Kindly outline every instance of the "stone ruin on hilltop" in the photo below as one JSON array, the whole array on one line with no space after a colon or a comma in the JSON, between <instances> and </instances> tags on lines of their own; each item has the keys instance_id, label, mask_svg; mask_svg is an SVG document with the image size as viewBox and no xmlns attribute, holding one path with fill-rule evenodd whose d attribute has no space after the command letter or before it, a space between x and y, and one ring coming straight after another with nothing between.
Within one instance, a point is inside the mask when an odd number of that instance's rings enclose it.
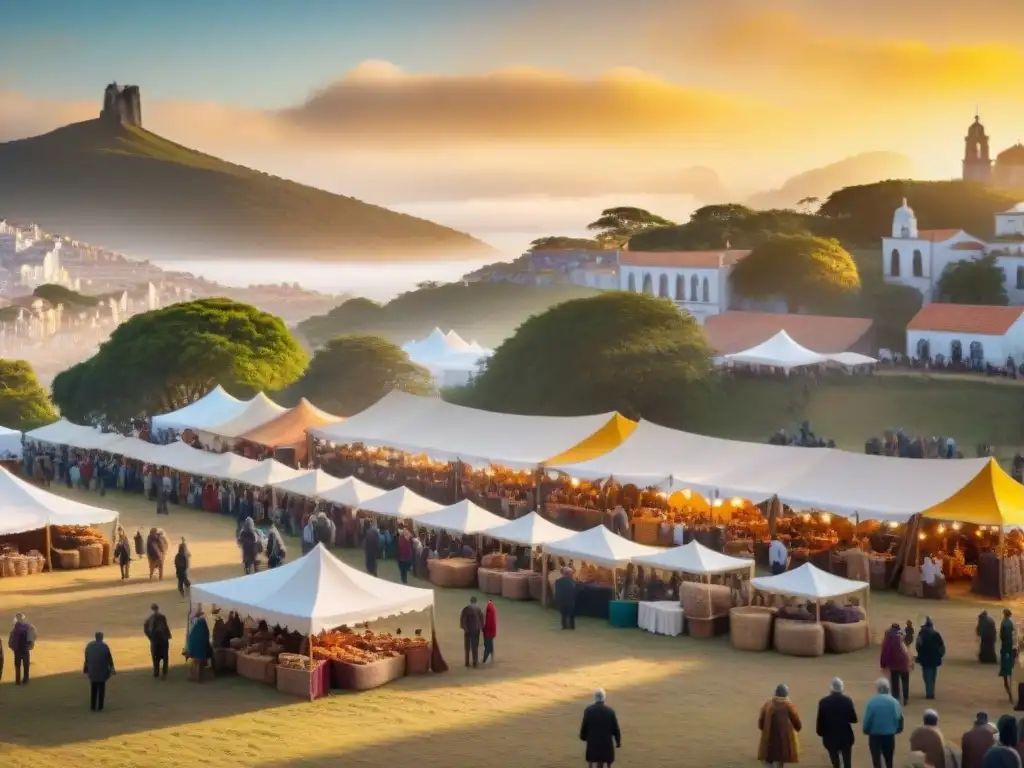
<instances>
[{"instance_id":1,"label":"stone ruin on hilltop","mask_svg":"<svg viewBox=\"0 0 1024 768\"><path fill-rule=\"evenodd\" d=\"M141 110L141 96L139 87L134 85L119 86L115 83L110 83L104 91L103 107L99 117L103 120L126 126L142 127Z\"/></svg>"}]
</instances>

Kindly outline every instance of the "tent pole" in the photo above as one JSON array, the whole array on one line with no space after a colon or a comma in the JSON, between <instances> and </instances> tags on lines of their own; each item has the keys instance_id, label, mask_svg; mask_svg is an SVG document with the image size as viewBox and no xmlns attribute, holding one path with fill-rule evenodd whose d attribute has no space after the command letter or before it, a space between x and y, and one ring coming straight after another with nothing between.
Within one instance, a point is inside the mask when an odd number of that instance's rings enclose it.
<instances>
[{"instance_id":1,"label":"tent pole","mask_svg":"<svg viewBox=\"0 0 1024 768\"><path fill-rule=\"evenodd\" d=\"M821 601L819 599L815 601L816 609L816 621L819 625L821 621L820 616Z\"/></svg>"},{"instance_id":2,"label":"tent pole","mask_svg":"<svg viewBox=\"0 0 1024 768\"><path fill-rule=\"evenodd\" d=\"M868 636L868 645L871 646L871 634L870 611L870 584L865 587L865 603L864 610L865 620L867 624Z\"/></svg>"},{"instance_id":3,"label":"tent pole","mask_svg":"<svg viewBox=\"0 0 1024 768\"><path fill-rule=\"evenodd\" d=\"M311 703L314 699L314 683L315 665L313 649L314 643L313 636L310 632L308 644L310 667L308 682L309 688L309 695Z\"/></svg>"},{"instance_id":4,"label":"tent pole","mask_svg":"<svg viewBox=\"0 0 1024 768\"><path fill-rule=\"evenodd\" d=\"M999 526L998 547L998 588L999 598L1003 599L1005 594L1004 563L1005 551L1004 544L1004 528L1001 522Z\"/></svg>"},{"instance_id":5,"label":"tent pole","mask_svg":"<svg viewBox=\"0 0 1024 768\"><path fill-rule=\"evenodd\" d=\"M51 526L48 522L45 528L45 541L46 551L45 556L47 569L51 574L53 570L51 553L52 549L52 541Z\"/></svg>"},{"instance_id":6,"label":"tent pole","mask_svg":"<svg viewBox=\"0 0 1024 768\"><path fill-rule=\"evenodd\" d=\"M548 592L549 588L548 583L548 556L543 552L541 553L542 563L542 608L548 608Z\"/></svg>"}]
</instances>

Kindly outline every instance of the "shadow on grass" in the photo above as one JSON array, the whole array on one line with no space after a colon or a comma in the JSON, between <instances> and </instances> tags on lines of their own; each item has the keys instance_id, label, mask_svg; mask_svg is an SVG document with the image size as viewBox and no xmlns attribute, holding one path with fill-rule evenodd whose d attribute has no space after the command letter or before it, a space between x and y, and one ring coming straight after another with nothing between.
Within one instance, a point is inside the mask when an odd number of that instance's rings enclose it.
<instances>
[{"instance_id":1,"label":"shadow on grass","mask_svg":"<svg viewBox=\"0 0 1024 768\"><path fill-rule=\"evenodd\" d=\"M287 705L294 701L267 686L262 686L236 676L229 676L200 685L187 680L187 668L175 654L176 644L172 641L170 674L166 680L154 679L151 668L130 669L113 676L107 685L105 707L103 713L92 713L89 708L90 684L82 672L33 677L29 685L17 687L7 682L3 684L4 716L0 722L0 740L28 747L54 747L88 740L109 738L163 728L170 728L222 717L225 713L245 714Z\"/></svg>"}]
</instances>

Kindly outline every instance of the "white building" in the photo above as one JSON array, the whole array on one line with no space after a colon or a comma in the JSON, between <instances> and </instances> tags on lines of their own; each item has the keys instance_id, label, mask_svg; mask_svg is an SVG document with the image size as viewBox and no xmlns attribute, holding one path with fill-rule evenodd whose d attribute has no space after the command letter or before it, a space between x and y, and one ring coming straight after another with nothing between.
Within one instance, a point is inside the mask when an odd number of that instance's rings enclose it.
<instances>
[{"instance_id":1,"label":"white building","mask_svg":"<svg viewBox=\"0 0 1024 768\"><path fill-rule=\"evenodd\" d=\"M596 264L574 268L569 272L570 284L601 290L615 290L619 288L618 268L614 265Z\"/></svg>"},{"instance_id":2,"label":"white building","mask_svg":"<svg viewBox=\"0 0 1024 768\"><path fill-rule=\"evenodd\" d=\"M995 239L990 242L958 229L919 230L915 214L904 199L902 206L894 212L892 236L882 240L883 270L885 282L910 286L921 292L925 305L937 299L937 285L942 273L950 264L991 254L1003 270L1006 289L1011 305L1024 304L1024 202L1006 211L995 215Z\"/></svg>"},{"instance_id":3,"label":"white building","mask_svg":"<svg viewBox=\"0 0 1024 768\"><path fill-rule=\"evenodd\" d=\"M733 266L749 254L750 250L720 250L716 251L653 252L619 251L619 289L639 293L671 299L679 308L687 311L703 324L708 317L723 313L730 308L731 292L729 277Z\"/></svg>"},{"instance_id":4,"label":"white building","mask_svg":"<svg viewBox=\"0 0 1024 768\"><path fill-rule=\"evenodd\" d=\"M1024 358L1024 306L963 305L939 303L930 303L922 308L907 326L907 354L921 359L942 357L945 361L968 364L978 369L986 364L1002 367L1010 357L1019 366Z\"/></svg>"}]
</instances>

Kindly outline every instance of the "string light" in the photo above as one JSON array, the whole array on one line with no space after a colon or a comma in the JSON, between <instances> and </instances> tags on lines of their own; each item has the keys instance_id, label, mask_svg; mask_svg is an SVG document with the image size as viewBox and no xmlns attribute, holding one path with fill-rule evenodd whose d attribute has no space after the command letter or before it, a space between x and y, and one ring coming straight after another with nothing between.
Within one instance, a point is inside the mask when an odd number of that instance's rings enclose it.
<instances>
[{"instance_id":1,"label":"string light","mask_svg":"<svg viewBox=\"0 0 1024 768\"><path fill-rule=\"evenodd\" d=\"M919 540L923 540L926 538L926 534L922 532L923 533L919 533L919 537L918 535Z\"/></svg>"},{"instance_id":2,"label":"string light","mask_svg":"<svg viewBox=\"0 0 1024 768\"><path fill-rule=\"evenodd\" d=\"M823 523L827 524L831 522L831 515L827 513L822 513L824 514L821 514L820 518Z\"/></svg>"},{"instance_id":3,"label":"string light","mask_svg":"<svg viewBox=\"0 0 1024 768\"><path fill-rule=\"evenodd\" d=\"M688 489L684 489L682 492L683 497L685 501L690 501L692 496L692 492Z\"/></svg>"},{"instance_id":4,"label":"string light","mask_svg":"<svg viewBox=\"0 0 1024 768\"><path fill-rule=\"evenodd\" d=\"M957 522L953 522L951 528L955 531L959 531L961 528L961 523Z\"/></svg>"},{"instance_id":5,"label":"string light","mask_svg":"<svg viewBox=\"0 0 1024 768\"><path fill-rule=\"evenodd\" d=\"M937 530L940 535L944 534L946 530L945 526L940 524Z\"/></svg>"},{"instance_id":6,"label":"string light","mask_svg":"<svg viewBox=\"0 0 1024 768\"><path fill-rule=\"evenodd\" d=\"M739 497L733 497L731 501L731 505L735 508L741 508L744 504L744 500Z\"/></svg>"},{"instance_id":7,"label":"string light","mask_svg":"<svg viewBox=\"0 0 1024 768\"><path fill-rule=\"evenodd\" d=\"M803 521L806 522L810 522L811 520L811 516L808 512L803 515Z\"/></svg>"},{"instance_id":8,"label":"string light","mask_svg":"<svg viewBox=\"0 0 1024 768\"><path fill-rule=\"evenodd\" d=\"M570 483L573 488L575 488L579 487L580 483L579 479L574 477L573 479L572 477Z\"/></svg>"},{"instance_id":9,"label":"string light","mask_svg":"<svg viewBox=\"0 0 1024 768\"><path fill-rule=\"evenodd\" d=\"M724 500L720 499L715 499L713 503L713 507L717 508L722 506Z\"/></svg>"},{"instance_id":10,"label":"string light","mask_svg":"<svg viewBox=\"0 0 1024 768\"><path fill-rule=\"evenodd\" d=\"M894 529L898 528L899 524L898 522L894 521L889 521L888 525L890 529Z\"/></svg>"}]
</instances>

